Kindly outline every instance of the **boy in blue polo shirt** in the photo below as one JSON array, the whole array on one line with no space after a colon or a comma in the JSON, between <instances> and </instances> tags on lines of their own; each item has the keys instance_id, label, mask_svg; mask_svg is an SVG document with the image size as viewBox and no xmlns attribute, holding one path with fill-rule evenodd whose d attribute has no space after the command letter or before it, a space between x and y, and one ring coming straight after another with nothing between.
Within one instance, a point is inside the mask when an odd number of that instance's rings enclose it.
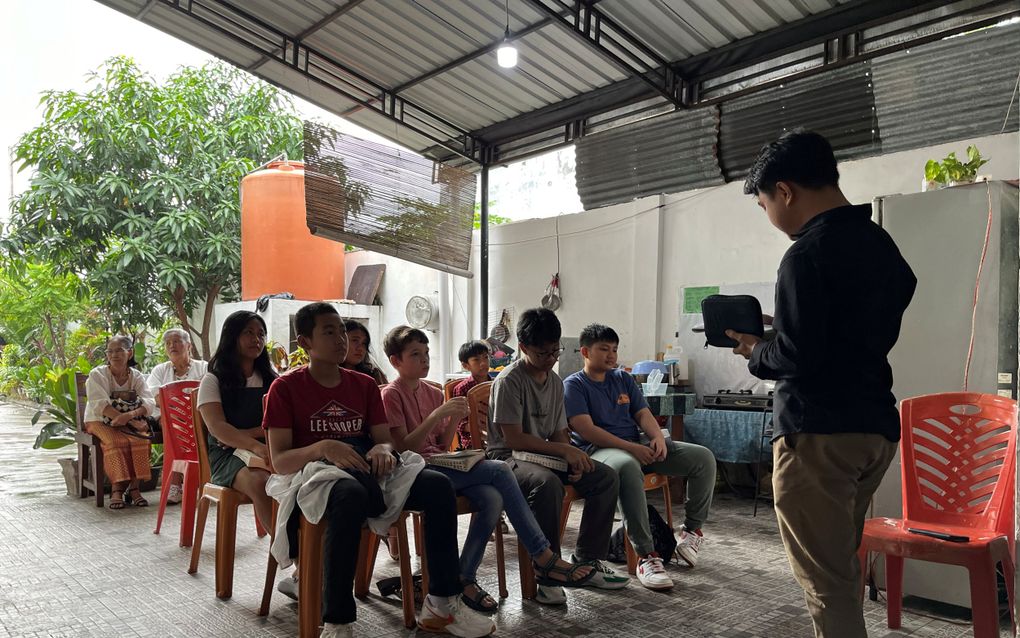
<instances>
[{"instance_id":1,"label":"boy in blue polo shirt","mask_svg":"<svg viewBox=\"0 0 1020 638\"><path fill-rule=\"evenodd\" d=\"M667 443L657 422L633 378L623 370L616 369L619 337L611 327L592 323L581 332L580 345L585 364L583 370L569 376L564 382L565 409L574 445L587 451L592 458L616 470L620 478L619 505L630 541L639 558L637 573L639 581L648 589L669 589L674 584L665 572L661 558L655 552L649 523L644 487L644 473L654 472L669 476L679 476L688 478L688 501L685 508L685 521L680 530L676 555L690 566L695 566L703 539L701 528L708 516L715 482L716 467L713 452L702 446L675 441ZM647 437L648 443L641 443L642 432Z\"/></svg>"}]
</instances>

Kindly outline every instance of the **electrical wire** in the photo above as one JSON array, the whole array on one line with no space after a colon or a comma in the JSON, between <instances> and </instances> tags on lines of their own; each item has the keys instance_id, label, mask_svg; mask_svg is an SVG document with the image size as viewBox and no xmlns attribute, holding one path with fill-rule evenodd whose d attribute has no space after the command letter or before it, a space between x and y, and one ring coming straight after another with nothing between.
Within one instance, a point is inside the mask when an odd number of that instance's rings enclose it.
<instances>
[{"instance_id":1,"label":"electrical wire","mask_svg":"<svg viewBox=\"0 0 1020 638\"><path fill-rule=\"evenodd\" d=\"M1018 71L1017 80L1014 87L1004 120L1002 127L1000 131L1000 134L1005 132L1012 106L1017 94L1018 90L1020 90L1020 71Z\"/></svg>"},{"instance_id":2,"label":"electrical wire","mask_svg":"<svg viewBox=\"0 0 1020 638\"><path fill-rule=\"evenodd\" d=\"M659 204L636 212L628 216L606 223L572 232L559 233L557 228L555 238L566 237L588 233L629 221L644 214L662 209L664 211L690 200L699 198L714 192L726 185L722 185L706 189L665 204ZM489 242L488 247L501 246L511 246L554 238L554 235L542 235L542 236L507 242Z\"/></svg>"},{"instance_id":3,"label":"electrical wire","mask_svg":"<svg viewBox=\"0 0 1020 638\"><path fill-rule=\"evenodd\" d=\"M963 385L963 392L968 391L969 381L969 373L973 355L976 332L976 318L979 299L979 295L980 283L990 240L990 233L993 221L993 214L991 196L991 190L986 183L986 187L988 202L988 213L984 241L978 268L973 296L971 326L968 350L965 366Z\"/></svg>"}]
</instances>

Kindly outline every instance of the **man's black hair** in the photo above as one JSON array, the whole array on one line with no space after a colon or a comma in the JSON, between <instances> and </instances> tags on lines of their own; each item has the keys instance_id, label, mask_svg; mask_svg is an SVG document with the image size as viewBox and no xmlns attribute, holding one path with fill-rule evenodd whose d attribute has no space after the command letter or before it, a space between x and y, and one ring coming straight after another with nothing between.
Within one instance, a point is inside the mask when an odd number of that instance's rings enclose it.
<instances>
[{"instance_id":1,"label":"man's black hair","mask_svg":"<svg viewBox=\"0 0 1020 638\"><path fill-rule=\"evenodd\" d=\"M295 331L297 335L311 338L316 322L317 317L323 315L335 315L340 316L337 310L332 304L325 302L314 302L301 307L297 312L294 319Z\"/></svg>"},{"instance_id":2,"label":"man's black hair","mask_svg":"<svg viewBox=\"0 0 1020 638\"><path fill-rule=\"evenodd\" d=\"M828 140L818 133L798 129L784 134L779 139L764 146L759 153L746 178L743 190L744 194L755 195L762 193L770 195L774 192L776 184L781 181L794 183L800 186L815 190L829 186L838 186L839 175L832 147Z\"/></svg>"},{"instance_id":3,"label":"man's black hair","mask_svg":"<svg viewBox=\"0 0 1020 638\"><path fill-rule=\"evenodd\" d=\"M459 349L458 356L460 362L466 364L471 357L479 356L483 354L490 354L491 350L487 342L480 340L474 340L463 344Z\"/></svg>"},{"instance_id":4,"label":"man's black hair","mask_svg":"<svg viewBox=\"0 0 1020 638\"><path fill-rule=\"evenodd\" d=\"M544 308L533 308L525 311L520 315L516 332L519 343L526 346L538 346L560 341L561 335L561 325L559 320L553 312Z\"/></svg>"},{"instance_id":5,"label":"man's black hair","mask_svg":"<svg viewBox=\"0 0 1020 638\"><path fill-rule=\"evenodd\" d=\"M620 340L618 335L615 330L610 327L601 324L593 323L587 326L581 331L578 344L582 347L590 347L596 343L601 342L615 344L619 344Z\"/></svg>"}]
</instances>

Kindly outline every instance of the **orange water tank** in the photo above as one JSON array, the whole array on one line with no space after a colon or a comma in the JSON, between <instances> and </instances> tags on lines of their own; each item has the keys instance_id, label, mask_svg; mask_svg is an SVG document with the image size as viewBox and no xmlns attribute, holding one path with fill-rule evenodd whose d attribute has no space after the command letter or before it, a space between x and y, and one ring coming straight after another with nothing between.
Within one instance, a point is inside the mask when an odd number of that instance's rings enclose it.
<instances>
[{"instance_id":1,"label":"orange water tank","mask_svg":"<svg viewBox=\"0 0 1020 638\"><path fill-rule=\"evenodd\" d=\"M344 265L345 245L311 235L306 223L303 162L277 161L243 178L240 187L241 215L241 294L243 300L253 300L264 294L291 292L297 300L339 299L344 297L345 288Z\"/></svg>"}]
</instances>

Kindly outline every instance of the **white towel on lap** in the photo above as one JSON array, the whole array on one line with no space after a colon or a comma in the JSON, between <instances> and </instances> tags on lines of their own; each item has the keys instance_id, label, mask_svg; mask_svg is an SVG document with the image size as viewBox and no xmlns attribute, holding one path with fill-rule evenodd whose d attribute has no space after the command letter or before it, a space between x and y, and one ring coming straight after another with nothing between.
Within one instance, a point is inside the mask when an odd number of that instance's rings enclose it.
<instances>
[{"instance_id":1,"label":"white towel on lap","mask_svg":"<svg viewBox=\"0 0 1020 638\"><path fill-rule=\"evenodd\" d=\"M293 564L289 554L290 544L286 526L296 505L310 523L318 523L324 516L331 488L337 480L355 480L351 475L342 469L327 463L317 461L309 463L299 472L284 475L274 474L266 482L266 492L279 503L276 522L276 534L270 550L280 566L285 568ZM367 524L375 534L385 535L402 511L412 485L425 464L424 458L417 453L406 451L400 454L400 462L391 473L378 481L387 508L380 516L368 519Z\"/></svg>"}]
</instances>

